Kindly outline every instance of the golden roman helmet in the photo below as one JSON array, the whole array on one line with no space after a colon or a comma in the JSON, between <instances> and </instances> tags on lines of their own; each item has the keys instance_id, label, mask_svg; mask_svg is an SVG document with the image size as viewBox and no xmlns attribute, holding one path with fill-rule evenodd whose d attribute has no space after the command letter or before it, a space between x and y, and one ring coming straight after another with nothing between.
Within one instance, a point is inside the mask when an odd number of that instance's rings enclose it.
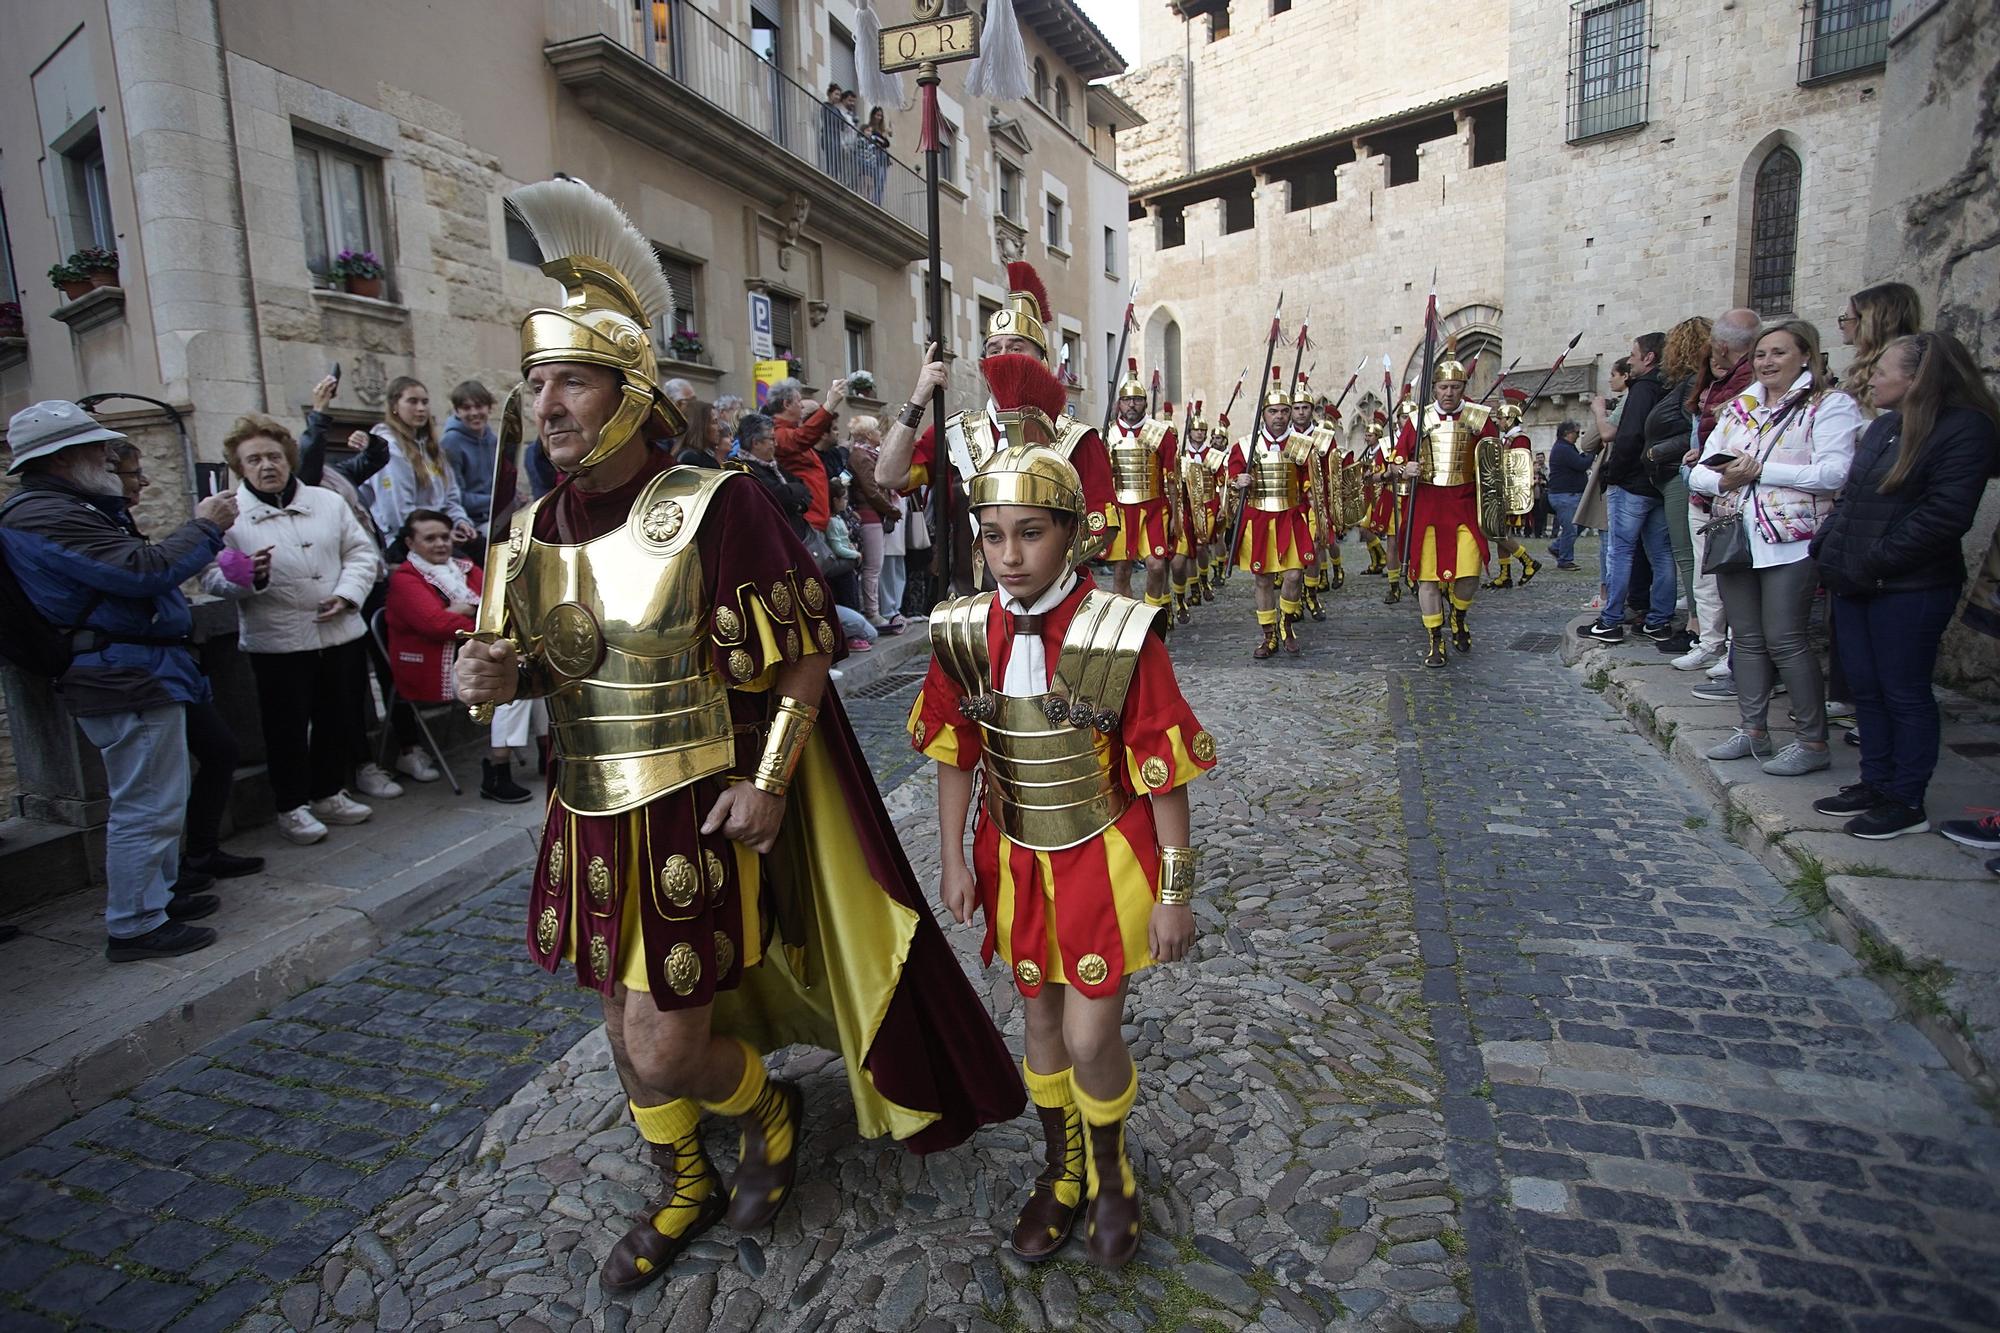
<instances>
[{"instance_id":1,"label":"golden roman helmet","mask_svg":"<svg viewBox=\"0 0 2000 1333\"><path fill-rule=\"evenodd\" d=\"M1318 400L1310 387L1308 375L1301 371L1296 378L1290 402L1292 406L1302 405L1317 406Z\"/></svg>"},{"instance_id":2,"label":"golden roman helmet","mask_svg":"<svg viewBox=\"0 0 2000 1333\"><path fill-rule=\"evenodd\" d=\"M1072 568L1093 558L1106 543L1108 532L1090 530L1080 477L1072 464L1044 442L1053 438L1053 426L1038 408L1024 407L1002 413L1000 423L1009 443L995 451L970 481L968 503L973 512L988 506L1013 505L1041 508L1067 514L1074 520L1068 560Z\"/></svg>"},{"instance_id":3,"label":"golden roman helmet","mask_svg":"<svg viewBox=\"0 0 2000 1333\"><path fill-rule=\"evenodd\" d=\"M523 187L506 197L506 208L528 227L543 255L542 271L562 284L565 295L561 306L529 310L521 325L522 372L547 363L582 362L612 369L620 375L623 401L576 470L581 472L605 460L642 431L653 437L677 434L686 428L681 413L660 391L651 330L655 319L673 319L673 292L652 246L612 200L578 180L559 178Z\"/></svg>"},{"instance_id":4,"label":"golden roman helmet","mask_svg":"<svg viewBox=\"0 0 2000 1333\"><path fill-rule=\"evenodd\" d=\"M1211 428L1211 423L1204 414L1205 400L1197 399L1189 416L1188 425L1190 433L1195 430L1207 431Z\"/></svg>"},{"instance_id":5,"label":"golden roman helmet","mask_svg":"<svg viewBox=\"0 0 2000 1333\"><path fill-rule=\"evenodd\" d=\"M1457 359L1455 343L1455 334L1447 340L1444 357L1434 365L1432 376L1433 386L1445 383L1456 382L1462 385L1468 380L1469 376L1466 365Z\"/></svg>"},{"instance_id":6,"label":"golden roman helmet","mask_svg":"<svg viewBox=\"0 0 2000 1333\"><path fill-rule=\"evenodd\" d=\"M1141 377L1137 357L1129 357L1126 373L1119 383L1116 396L1121 399L1129 397L1145 399L1149 396L1148 387Z\"/></svg>"},{"instance_id":7,"label":"golden roman helmet","mask_svg":"<svg viewBox=\"0 0 2000 1333\"><path fill-rule=\"evenodd\" d=\"M1033 266L1023 261L1012 261L1006 267L1009 289L1006 301L988 320L983 337L988 339L998 336L1019 336L1035 344L1040 350L1044 361L1048 361L1050 348L1046 325L1054 320L1045 286Z\"/></svg>"},{"instance_id":8,"label":"golden roman helmet","mask_svg":"<svg viewBox=\"0 0 2000 1333\"><path fill-rule=\"evenodd\" d=\"M1265 392L1262 405L1266 407L1276 406L1289 408L1293 399L1284 387L1281 368L1274 365L1271 369L1272 380Z\"/></svg>"},{"instance_id":9,"label":"golden roman helmet","mask_svg":"<svg viewBox=\"0 0 2000 1333\"><path fill-rule=\"evenodd\" d=\"M1502 390L1503 401L1492 413L1503 437L1511 433L1521 420L1528 398L1527 391L1510 387Z\"/></svg>"}]
</instances>

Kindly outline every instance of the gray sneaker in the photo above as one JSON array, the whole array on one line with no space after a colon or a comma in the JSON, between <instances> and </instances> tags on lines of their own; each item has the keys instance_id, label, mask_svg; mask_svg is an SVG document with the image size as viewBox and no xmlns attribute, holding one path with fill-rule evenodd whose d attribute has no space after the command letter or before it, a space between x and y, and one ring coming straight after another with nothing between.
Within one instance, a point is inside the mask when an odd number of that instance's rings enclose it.
<instances>
[{"instance_id":1,"label":"gray sneaker","mask_svg":"<svg viewBox=\"0 0 2000 1333\"><path fill-rule=\"evenodd\" d=\"M1773 745L1768 734L1754 736L1739 728L1726 740L1710 748L1705 754L1708 759L1718 761L1738 760L1751 757L1769 757L1773 752Z\"/></svg>"},{"instance_id":2,"label":"gray sneaker","mask_svg":"<svg viewBox=\"0 0 2000 1333\"><path fill-rule=\"evenodd\" d=\"M1798 742L1790 743L1774 757L1767 760L1761 765L1764 772L1777 776L1798 776L1830 768L1831 764L1830 750L1813 750Z\"/></svg>"}]
</instances>

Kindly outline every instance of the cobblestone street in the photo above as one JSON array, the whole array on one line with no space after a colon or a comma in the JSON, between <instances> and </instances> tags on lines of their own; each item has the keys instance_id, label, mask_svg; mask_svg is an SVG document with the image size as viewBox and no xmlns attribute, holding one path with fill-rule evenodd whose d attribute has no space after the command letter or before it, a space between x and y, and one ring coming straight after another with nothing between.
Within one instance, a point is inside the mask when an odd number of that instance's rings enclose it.
<instances>
[{"instance_id":1,"label":"cobblestone street","mask_svg":"<svg viewBox=\"0 0 2000 1333\"><path fill-rule=\"evenodd\" d=\"M1553 637L1589 590L1551 569L1529 589L1480 595L1474 655L1425 672L1413 607L1380 605L1380 580L1354 577L1297 658L1254 663L1247 579L1172 640L1182 682L1223 757L1193 802L1206 871L1195 960L1136 979L1128 1029L1143 1075L1131 1136L1150 1225L1137 1263L1107 1277L1071 1248L1035 1270L1011 1259L1003 1240L1038 1162L1026 1117L927 1160L857 1137L840 1073L817 1051L777 1059L807 1093L806 1159L795 1200L764 1235L711 1231L667 1277L628 1303L606 1302L594 1274L652 1183L586 998L534 970L521 947L520 880L500 886L0 1164L0 1326L224 1329L790 1330L1301 1329L1796 1330L1903 1333L2000 1325L2000 1137L1989 1114L1848 953L1809 932L1783 886L1729 840L1702 796L1556 658ZM921 879L934 886L937 858L929 777L900 736L916 680L905 673L860 691L848 703ZM947 930L1018 1050L1021 1008L1004 973L978 970L976 928ZM736 1145L711 1123L709 1150L727 1164Z\"/></svg>"}]
</instances>

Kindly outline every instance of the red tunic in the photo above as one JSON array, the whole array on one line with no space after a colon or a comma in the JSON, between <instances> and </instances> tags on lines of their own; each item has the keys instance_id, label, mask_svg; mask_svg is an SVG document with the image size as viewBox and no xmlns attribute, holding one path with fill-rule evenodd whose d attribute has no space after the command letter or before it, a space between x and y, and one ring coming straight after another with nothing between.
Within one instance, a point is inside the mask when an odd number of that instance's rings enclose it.
<instances>
[{"instance_id":1,"label":"red tunic","mask_svg":"<svg viewBox=\"0 0 2000 1333\"><path fill-rule=\"evenodd\" d=\"M1106 557L1114 562L1164 557L1170 553L1170 528L1169 505L1164 493L1156 499L1134 503L1113 502L1111 518L1117 529ZM1178 459L1178 445L1175 431L1169 428L1164 434L1156 452L1163 478L1171 473ZM1137 434L1137 428L1128 427L1122 422L1114 422L1113 429L1121 440ZM1098 439L1098 447L1103 450L1108 479L1111 475L1109 445ZM1098 438L1093 434L1085 443Z\"/></svg>"},{"instance_id":2,"label":"red tunic","mask_svg":"<svg viewBox=\"0 0 2000 1333\"><path fill-rule=\"evenodd\" d=\"M1317 558L1312 535L1306 492L1306 469L1289 463L1298 479L1302 501L1285 512L1246 508L1241 541L1233 556L1238 567L1257 573L1281 574L1314 566ZM1231 481L1249 472L1249 462L1242 446L1230 450L1227 475ZM1261 430L1251 437L1257 447L1268 447ZM1250 503L1247 490L1240 502L1247 507Z\"/></svg>"},{"instance_id":3,"label":"red tunic","mask_svg":"<svg viewBox=\"0 0 2000 1333\"><path fill-rule=\"evenodd\" d=\"M1491 555L1479 521L1476 481L1448 487L1417 482L1411 511L1411 528L1405 576L1413 581L1446 581L1479 575ZM1396 462L1408 462L1417 456L1416 416L1405 421L1394 454ZM1498 438L1497 423L1489 416L1477 438ZM1428 416L1438 410L1429 406L1422 415ZM1458 414L1437 413L1449 420ZM1432 560L1426 563L1425 551L1432 552Z\"/></svg>"},{"instance_id":4,"label":"red tunic","mask_svg":"<svg viewBox=\"0 0 2000 1333\"><path fill-rule=\"evenodd\" d=\"M1150 796L1181 787L1215 764L1215 749L1179 690L1166 649L1155 634L1146 636L1117 729L1098 738L1099 748L1133 802L1111 827L1081 845L1043 853L1012 843L986 815L982 804L976 813L973 867L986 921L983 955L988 963L998 951L1024 994L1034 995L1048 982L1071 984L1090 997L1114 994L1124 977L1152 963L1147 931L1159 884L1159 851ZM959 711L963 693L934 657L908 723L915 747L930 757L964 771L974 769L982 757L982 731ZM1052 680L1064 633L1091 585L1083 579L1045 618L1041 635ZM986 631L995 689L1003 681L1013 641L1012 618L994 598ZM1076 964L1089 953L1106 961L1109 972L1096 984L1078 980ZM1040 968L1040 981L1027 985L1017 967L1025 959ZM1148 783L1145 769L1150 762L1158 782Z\"/></svg>"},{"instance_id":5,"label":"red tunic","mask_svg":"<svg viewBox=\"0 0 2000 1333\"><path fill-rule=\"evenodd\" d=\"M1117 526L1118 517L1108 451L1099 433L1091 428L1074 446L1069 456L1070 463L1077 470L1085 502L1085 513L1103 513L1108 528ZM936 429L928 425L918 436L913 446L908 480L901 492L906 495L930 483L937 460Z\"/></svg>"}]
</instances>

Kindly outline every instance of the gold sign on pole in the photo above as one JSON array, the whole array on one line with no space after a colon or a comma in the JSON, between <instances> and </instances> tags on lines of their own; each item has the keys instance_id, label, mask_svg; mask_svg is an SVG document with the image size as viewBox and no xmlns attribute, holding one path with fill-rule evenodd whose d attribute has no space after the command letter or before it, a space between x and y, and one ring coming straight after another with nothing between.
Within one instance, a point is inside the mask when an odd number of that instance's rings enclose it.
<instances>
[{"instance_id":1,"label":"gold sign on pole","mask_svg":"<svg viewBox=\"0 0 2000 1333\"><path fill-rule=\"evenodd\" d=\"M882 29L879 41L880 67L885 74L919 66L927 62L941 63L977 57L979 29L977 15L966 13L930 19Z\"/></svg>"}]
</instances>

